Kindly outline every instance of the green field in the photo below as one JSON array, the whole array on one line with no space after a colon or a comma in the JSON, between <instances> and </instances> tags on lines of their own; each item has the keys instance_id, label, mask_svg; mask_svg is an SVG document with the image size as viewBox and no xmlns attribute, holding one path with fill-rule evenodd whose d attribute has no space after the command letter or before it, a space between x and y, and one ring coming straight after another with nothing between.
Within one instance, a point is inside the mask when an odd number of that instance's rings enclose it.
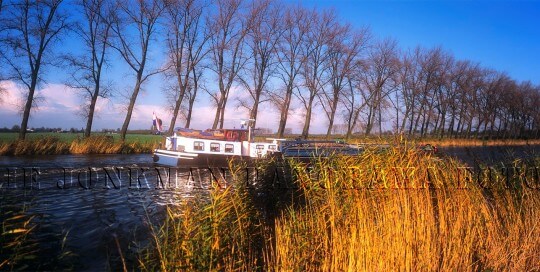
<instances>
[{"instance_id":1,"label":"green field","mask_svg":"<svg viewBox=\"0 0 540 272\"><path fill-rule=\"evenodd\" d=\"M63 142L69 143L77 139L83 138L83 133L65 133L43 132L38 132L36 133L29 133L25 136L27 140L35 140L40 139L46 137L53 137L58 139ZM149 143L151 142L158 143L162 140L163 136L162 135L142 134L126 134L126 142L132 142ZM18 133L14 132L5 132L0 134L0 142L7 143L15 141L18 137ZM96 133L92 133L92 136L110 136L116 141L120 140L120 134Z\"/></svg>"}]
</instances>

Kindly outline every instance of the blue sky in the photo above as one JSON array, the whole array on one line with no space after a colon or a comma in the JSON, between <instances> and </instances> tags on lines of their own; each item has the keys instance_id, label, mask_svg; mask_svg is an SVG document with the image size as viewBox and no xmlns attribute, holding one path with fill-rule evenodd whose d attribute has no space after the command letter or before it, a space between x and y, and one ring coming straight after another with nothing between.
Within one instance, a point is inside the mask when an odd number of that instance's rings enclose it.
<instances>
[{"instance_id":1,"label":"blue sky","mask_svg":"<svg viewBox=\"0 0 540 272\"><path fill-rule=\"evenodd\" d=\"M395 38L403 49L412 48L418 45L428 47L441 46L446 50L453 53L458 59L466 59L481 63L482 66L508 72L510 76L518 80L530 80L536 84L540 84L540 1L421 1L353 1L337 0L335 1L300 1L301 5L323 8L334 7L342 19L356 26L368 26L376 37L388 37Z\"/></svg>"},{"instance_id":2,"label":"blue sky","mask_svg":"<svg viewBox=\"0 0 540 272\"><path fill-rule=\"evenodd\" d=\"M346 1L303 1L287 0L288 5L298 3L304 6L318 8L334 8L342 21L348 22L357 27L368 26L375 38L384 38L388 37L396 39L402 49L413 48L418 45L426 47L440 46L444 49L454 54L457 59L465 59L480 63L484 67L505 71L513 78L519 81L530 80L536 84L540 84L540 27L540 1ZM45 98L38 110L32 113L29 127L84 127L85 121L76 113L79 101L71 91L62 86L62 71L51 70L46 76L48 83L40 93ZM170 120L165 109L166 99L162 92L161 78L157 77L145 86L146 90L138 99L130 129L149 128L151 124L151 111L157 111L167 124ZM119 107L117 98L99 103L99 112L95 122L95 129L121 127L125 112ZM20 123L20 116L16 107L18 91L11 82L2 82L10 88L7 102L0 106L0 127L9 127ZM194 124L195 128L205 129L211 125L214 112L207 96L201 96L197 103ZM264 105L258 124L262 127L277 128L278 113L268 105ZM112 63L111 76L121 90L129 88L122 79L131 71L120 71L124 64ZM231 121L229 125L234 126L239 118L247 118L247 113L237 109L231 100L226 112ZM324 132L326 128L326 119L322 114L313 117L312 132L317 133ZM295 132L299 132L302 120L299 107L289 123ZM159 61L163 58L156 51L155 60ZM64 44L74 44L68 39ZM160 63L154 63L155 68ZM211 75L208 80L214 80Z\"/></svg>"}]
</instances>

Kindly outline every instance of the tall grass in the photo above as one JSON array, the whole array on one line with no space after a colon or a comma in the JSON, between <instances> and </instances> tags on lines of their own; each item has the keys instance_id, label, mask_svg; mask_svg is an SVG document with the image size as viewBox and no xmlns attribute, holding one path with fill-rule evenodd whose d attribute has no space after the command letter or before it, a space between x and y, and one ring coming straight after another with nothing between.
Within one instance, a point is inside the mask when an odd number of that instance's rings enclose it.
<instances>
[{"instance_id":1,"label":"tall grass","mask_svg":"<svg viewBox=\"0 0 540 272\"><path fill-rule=\"evenodd\" d=\"M261 191L244 187L242 178L226 189L213 189L208 202L196 205L189 200L177 208L171 208L163 226L154 232L154 245L141 260L141 267L150 270L208 270L327 271L536 271L540 269L540 192L515 182L508 188L500 184L484 188L468 179L457 162L449 159L442 160L418 151L414 146L408 144L384 150L368 150L358 157L337 157L329 159L315 159L308 165L293 160L285 165L293 188L285 192L280 189ZM276 200L262 205L268 199Z\"/></svg>"},{"instance_id":2,"label":"tall grass","mask_svg":"<svg viewBox=\"0 0 540 272\"><path fill-rule=\"evenodd\" d=\"M75 154L104 154L145 153L149 153L156 147L156 143L152 141L148 142L136 141L128 141L124 142L120 141L115 141L112 137L104 136L91 136L91 137L82 139L78 139L72 142L70 146L70 153Z\"/></svg>"},{"instance_id":3,"label":"tall grass","mask_svg":"<svg viewBox=\"0 0 540 272\"><path fill-rule=\"evenodd\" d=\"M17 156L24 155L47 155L70 154L115 154L138 153L149 153L157 146L158 142L153 139L140 140L138 139L123 142L119 140L115 140L112 136L99 135L86 138L76 138L70 142L54 136L45 136L40 138L27 140L0 143L0 155L13 155Z\"/></svg>"},{"instance_id":4,"label":"tall grass","mask_svg":"<svg viewBox=\"0 0 540 272\"><path fill-rule=\"evenodd\" d=\"M258 258L262 253L262 237L261 226L257 219L261 216L253 206L244 183L237 183L233 186L224 187L223 184L213 183L208 202L191 200L184 201L178 206L179 210L169 208L164 224L158 228L153 229L154 244L145 253L140 260L141 269L153 271L157 270L166 271L193 271L197 270L216 271L231 271L236 270L255 271L259 265ZM233 170L233 174L237 179L241 172Z\"/></svg>"},{"instance_id":5,"label":"tall grass","mask_svg":"<svg viewBox=\"0 0 540 272\"><path fill-rule=\"evenodd\" d=\"M32 232L36 225L32 221L33 217L26 215L26 206L19 210L0 204L0 271L25 270L31 269L28 265L25 264L25 261L35 258L39 250L38 245L29 238L30 233Z\"/></svg>"}]
</instances>

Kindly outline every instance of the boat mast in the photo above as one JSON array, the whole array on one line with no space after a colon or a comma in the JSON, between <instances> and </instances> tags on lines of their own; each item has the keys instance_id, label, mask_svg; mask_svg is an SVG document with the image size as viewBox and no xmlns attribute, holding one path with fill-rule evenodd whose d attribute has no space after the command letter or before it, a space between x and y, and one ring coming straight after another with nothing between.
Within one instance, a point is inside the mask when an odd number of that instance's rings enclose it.
<instances>
[{"instance_id":1,"label":"boat mast","mask_svg":"<svg viewBox=\"0 0 540 272\"><path fill-rule=\"evenodd\" d=\"M248 119L246 120L242 120L242 125L247 125L248 131L248 142L252 142L252 125L254 124L255 120L256 119Z\"/></svg>"}]
</instances>

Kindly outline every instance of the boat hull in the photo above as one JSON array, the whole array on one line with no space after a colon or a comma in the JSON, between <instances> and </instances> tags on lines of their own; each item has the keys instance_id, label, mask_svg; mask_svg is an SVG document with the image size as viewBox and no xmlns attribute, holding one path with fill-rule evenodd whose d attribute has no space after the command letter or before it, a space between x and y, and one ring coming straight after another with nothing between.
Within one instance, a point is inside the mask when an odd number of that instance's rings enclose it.
<instances>
[{"instance_id":1,"label":"boat hull","mask_svg":"<svg viewBox=\"0 0 540 272\"><path fill-rule=\"evenodd\" d=\"M253 159L250 157L243 156L225 155L221 155L217 156L212 154L198 154L156 149L153 154L153 160L155 164L166 166L175 167L180 167L184 166L189 167L228 167L230 160L246 161L251 162Z\"/></svg>"}]
</instances>

